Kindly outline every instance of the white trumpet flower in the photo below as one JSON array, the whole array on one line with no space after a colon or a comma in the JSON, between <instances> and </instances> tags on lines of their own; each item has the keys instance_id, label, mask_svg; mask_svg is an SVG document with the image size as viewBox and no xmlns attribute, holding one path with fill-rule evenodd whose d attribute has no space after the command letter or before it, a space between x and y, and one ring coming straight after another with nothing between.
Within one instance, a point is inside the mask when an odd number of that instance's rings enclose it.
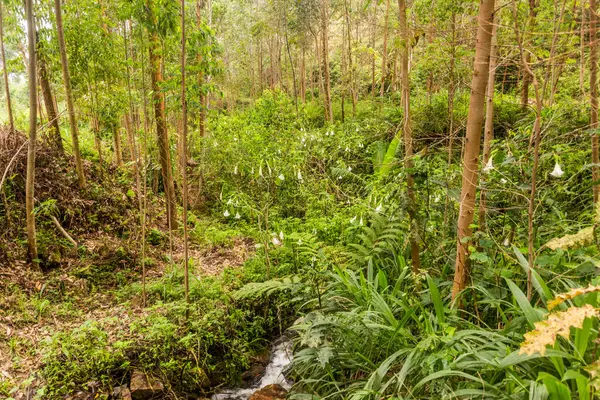
<instances>
[{"instance_id":1,"label":"white trumpet flower","mask_svg":"<svg viewBox=\"0 0 600 400\"><path fill-rule=\"evenodd\" d=\"M230 215L229 210L228 212L227 208L223 214L225 217L229 217Z\"/></svg>"},{"instance_id":2,"label":"white trumpet flower","mask_svg":"<svg viewBox=\"0 0 600 400\"><path fill-rule=\"evenodd\" d=\"M357 216L354 216L354 217L350 219L350 223L353 224L356 222L357 218Z\"/></svg>"},{"instance_id":3,"label":"white trumpet flower","mask_svg":"<svg viewBox=\"0 0 600 400\"><path fill-rule=\"evenodd\" d=\"M485 173L489 173L492 170L494 169L493 162L493 158L490 157L483 169L484 174Z\"/></svg>"},{"instance_id":4,"label":"white trumpet flower","mask_svg":"<svg viewBox=\"0 0 600 400\"><path fill-rule=\"evenodd\" d=\"M273 245L277 246L281 246L282 244L278 238L277 237L273 237L272 240Z\"/></svg>"},{"instance_id":5,"label":"white trumpet flower","mask_svg":"<svg viewBox=\"0 0 600 400\"><path fill-rule=\"evenodd\" d=\"M552 176L556 178L559 178L563 176L564 172L561 168L557 161L553 170L550 174Z\"/></svg>"},{"instance_id":6,"label":"white trumpet flower","mask_svg":"<svg viewBox=\"0 0 600 400\"><path fill-rule=\"evenodd\" d=\"M380 213L382 210L382 205L380 204L376 207L375 212Z\"/></svg>"},{"instance_id":7,"label":"white trumpet flower","mask_svg":"<svg viewBox=\"0 0 600 400\"><path fill-rule=\"evenodd\" d=\"M279 237L282 242L284 239L284 233L281 231L280 230Z\"/></svg>"},{"instance_id":8,"label":"white trumpet flower","mask_svg":"<svg viewBox=\"0 0 600 400\"><path fill-rule=\"evenodd\" d=\"M241 215L238 213L236 213L235 218L236 219L238 220L241 219Z\"/></svg>"},{"instance_id":9,"label":"white trumpet flower","mask_svg":"<svg viewBox=\"0 0 600 400\"><path fill-rule=\"evenodd\" d=\"M282 182L283 181L285 180L285 176L282 174L281 173L278 177L278 180L279 178Z\"/></svg>"}]
</instances>

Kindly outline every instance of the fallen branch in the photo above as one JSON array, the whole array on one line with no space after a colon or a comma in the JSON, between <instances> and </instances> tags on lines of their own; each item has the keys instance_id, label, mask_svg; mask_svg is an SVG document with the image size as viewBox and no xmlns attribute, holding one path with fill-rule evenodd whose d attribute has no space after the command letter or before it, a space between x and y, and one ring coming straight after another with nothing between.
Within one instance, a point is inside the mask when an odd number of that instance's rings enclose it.
<instances>
[{"instance_id":1,"label":"fallen branch","mask_svg":"<svg viewBox=\"0 0 600 400\"><path fill-rule=\"evenodd\" d=\"M52 215L50 215L51 220L63 236L76 248L78 248L78 244L77 243L66 231L61 225L57 218Z\"/></svg>"}]
</instances>

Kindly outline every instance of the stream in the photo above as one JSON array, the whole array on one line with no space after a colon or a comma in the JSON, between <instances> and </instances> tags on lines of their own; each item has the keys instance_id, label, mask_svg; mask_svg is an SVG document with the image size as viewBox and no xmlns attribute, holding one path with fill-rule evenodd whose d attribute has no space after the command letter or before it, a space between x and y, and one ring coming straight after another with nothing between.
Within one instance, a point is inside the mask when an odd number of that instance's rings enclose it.
<instances>
[{"instance_id":1,"label":"stream","mask_svg":"<svg viewBox=\"0 0 600 400\"><path fill-rule=\"evenodd\" d=\"M266 367L265 372L261 379L256 384L249 388L226 389L212 396L212 400L248 400L252 394L258 390L268 385L275 384L279 384L287 390L291 388L292 384L285 377L283 373L287 366L291 363L293 354L291 341L288 338L282 337L275 341L271 349L271 353L268 365Z\"/></svg>"}]
</instances>

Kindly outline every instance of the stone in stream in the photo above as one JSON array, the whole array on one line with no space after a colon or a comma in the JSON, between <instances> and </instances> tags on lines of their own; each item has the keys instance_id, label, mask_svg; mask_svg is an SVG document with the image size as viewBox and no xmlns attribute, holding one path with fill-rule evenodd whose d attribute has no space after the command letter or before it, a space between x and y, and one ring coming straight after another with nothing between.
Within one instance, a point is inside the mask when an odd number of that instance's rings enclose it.
<instances>
[{"instance_id":1,"label":"stone in stream","mask_svg":"<svg viewBox=\"0 0 600 400\"><path fill-rule=\"evenodd\" d=\"M135 369L132 373L130 384L131 400L145 400L157 395L164 391L164 385L159 379L151 375L149 375L139 370Z\"/></svg>"},{"instance_id":2,"label":"stone in stream","mask_svg":"<svg viewBox=\"0 0 600 400\"><path fill-rule=\"evenodd\" d=\"M272 384L264 387L258 390L251 396L249 400L285 400L286 398L287 390L278 384Z\"/></svg>"}]
</instances>

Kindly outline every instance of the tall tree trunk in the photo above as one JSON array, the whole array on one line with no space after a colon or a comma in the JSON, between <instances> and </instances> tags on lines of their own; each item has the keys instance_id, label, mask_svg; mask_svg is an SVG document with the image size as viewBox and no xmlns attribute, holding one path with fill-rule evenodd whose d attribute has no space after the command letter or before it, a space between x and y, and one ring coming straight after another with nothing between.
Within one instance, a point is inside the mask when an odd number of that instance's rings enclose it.
<instances>
[{"instance_id":1,"label":"tall tree trunk","mask_svg":"<svg viewBox=\"0 0 600 400\"><path fill-rule=\"evenodd\" d=\"M163 76L161 66L162 60L160 39L156 32L149 32L149 52L150 70L156 126L157 138L163 183L167 205L168 222L172 230L177 228L177 216L176 203L169 148L169 140L166 122L165 99L164 94L161 89L163 81ZM147 8L153 11L153 0L147 0ZM156 16L152 14L151 19L156 26Z\"/></svg>"},{"instance_id":2,"label":"tall tree trunk","mask_svg":"<svg viewBox=\"0 0 600 400\"><path fill-rule=\"evenodd\" d=\"M331 91L330 72L329 65L328 28L329 13L328 8L328 0L321 0L321 25L322 33L322 53L324 77L324 97L325 117L327 122L332 123L334 122L333 115L331 95Z\"/></svg>"},{"instance_id":3,"label":"tall tree trunk","mask_svg":"<svg viewBox=\"0 0 600 400\"><path fill-rule=\"evenodd\" d=\"M305 48L305 44L303 40L301 52L300 75L300 94L301 102L304 103L306 102L306 65Z\"/></svg>"},{"instance_id":4,"label":"tall tree trunk","mask_svg":"<svg viewBox=\"0 0 600 400\"><path fill-rule=\"evenodd\" d=\"M465 146L463 158L463 170L457 233L457 248L455 272L452 291L452 299L456 298L457 294L466 287L469 274L469 266L468 261L469 253L467 240L472 236L471 227L474 217L476 190L479 166L480 141L484 115L485 97L488 77L491 47L493 16L495 0L480 0L475 57L466 130Z\"/></svg>"},{"instance_id":5,"label":"tall tree trunk","mask_svg":"<svg viewBox=\"0 0 600 400\"><path fill-rule=\"evenodd\" d=\"M528 52L524 54L524 58L522 67L523 71L522 89L521 96L521 107L525 109L528 105L529 99L529 86L531 82L531 77L526 71L525 64L529 65L531 58L530 53ZM536 4L535 0L529 0L529 10L528 23L529 29L532 29L537 15L536 8Z\"/></svg>"},{"instance_id":6,"label":"tall tree trunk","mask_svg":"<svg viewBox=\"0 0 600 400\"><path fill-rule=\"evenodd\" d=\"M417 273L420 268L420 261L418 241L417 207L414 188L414 178L411 172L409 172L412 168L413 149L412 126L410 107L409 63L411 43L407 19L406 0L398 0L399 12L399 25L402 45L401 49L402 53L401 67L402 101L402 106L404 114L403 133L405 152L404 166L406 173L408 197L409 201L408 210L410 221L410 236L411 254L412 270Z\"/></svg>"},{"instance_id":7,"label":"tall tree trunk","mask_svg":"<svg viewBox=\"0 0 600 400\"><path fill-rule=\"evenodd\" d=\"M384 20L383 44L382 53L381 73L380 88L380 97L383 99L385 88L385 84L387 61L387 52L388 30L389 14L390 4L390 0L386 0L386 4ZM404 47L408 49L410 45L410 41L407 41ZM405 39L402 33L401 33L403 42ZM400 15L400 19L402 19L402 15ZM402 32L402 25L400 29ZM404 3L404 9L406 6ZM402 9L400 12L402 13Z\"/></svg>"},{"instance_id":8,"label":"tall tree trunk","mask_svg":"<svg viewBox=\"0 0 600 400\"><path fill-rule=\"evenodd\" d=\"M487 87L484 135L483 152L482 165L487 165L491 155L491 143L494 138L494 125L493 121L494 115L494 107L495 77L497 62L497 25L494 23L492 33L492 39L488 79ZM485 229L486 207L486 193L484 189L481 189L480 197L479 220L479 229L484 232Z\"/></svg>"},{"instance_id":9,"label":"tall tree trunk","mask_svg":"<svg viewBox=\"0 0 600 400\"><path fill-rule=\"evenodd\" d=\"M9 87L8 72L6 62L4 46L3 26L4 22L3 17L3 3L4 2L0 1L0 54L2 63L5 91L7 112L9 120L10 131L13 132L15 131L14 124L14 120L12 110L11 97Z\"/></svg>"},{"instance_id":10,"label":"tall tree trunk","mask_svg":"<svg viewBox=\"0 0 600 400\"><path fill-rule=\"evenodd\" d=\"M204 137L206 133L206 96L203 91L204 80L204 72L200 69L198 73L198 84L201 90L200 95L200 101L199 124L199 131L200 137ZM200 1L196 1L196 15L197 25L199 29L202 23L201 10L201 5ZM199 53L197 63L201 64L203 60L201 55ZM262 60L261 62L261 75L262 73ZM262 85L262 77L261 79L261 87Z\"/></svg>"},{"instance_id":11,"label":"tall tree trunk","mask_svg":"<svg viewBox=\"0 0 600 400\"><path fill-rule=\"evenodd\" d=\"M372 53L371 56L371 94L375 99L376 95L375 86L376 86L375 67L376 62L375 53L376 24L377 18L377 6L375 3L373 6L373 11L371 24L371 28L370 47Z\"/></svg>"},{"instance_id":12,"label":"tall tree trunk","mask_svg":"<svg viewBox=\"0 0 600 400\"><path fill-rule=\"evenodd\" d=\"M187 170L187 113L186 90L186 43L185 20L185 0L181 0L181 88L182 125L182 135L181 139L182 143L181 155L182 173L183 220L184 240L184 272L185 300L189 305L189 271L188 248L188 228L187 224L188 212L188 193ZM187 319L187 311L186 316Z\"/></svg>"},{"instance_id":13,"label":"tall tree trunk","mask_svg":"<svg viewBox=\"0 0 600 400\"><path fill-rule=\"evenodd\" d=\"M349 7L348 0L344 0L345 17L346 21L347 29L347 35L348 57L349 78L350 84L350 89L352 104L353 116L355 116L356 112L357 95L356 90L355 74L352 57L352 42L351 27L350 14L349 10L351 3Z\"/></svg>"},{"instance_id":14,"label":"tall tree trunk","mask_svg":"<svg viewBox=\"0 0 600 400\"><path fill-rule=\"evenodd\" d=\"M115 163L117 167L122 167L123 163L123 161L121 147L120 128L118 124L113 125L113 135Z\"/></svg>"},{"instance_id":15,"label":"tall tree trunk","mask_svg":"<svg viewBox=\"0 0 600 400\"><path fill-rule=\"evenodd\" d=\"M597 83L597 64L598 60L597 51L597 9L596 0L590 0L590 31L589 35L590 47L590 90L591 112L590 121L593 132L592 137L592 163L593 199L594 203L597 203L600 197L600 186L599 181L600 177L599 168L599 139L597 130L598 128L598 106Z\"/></svg>"},{"instance_id":16,"label":"tall tree trunk","mask_svg":"<svg viewBox=\"0 0 600 400\"><path fill-rule=\"evenodd\" d=\"M73 103L70 76L68 66L68 62L64 37L63 25L61 7L61 0L54 0L56 21L61 63L62 70L65 89L65 94L69 119L72 142L72 149L76 165L76 171L80 188L85 187L85 178L79 145L77 125Z\"/></svg>"},{"instance_id":17,"label":"tall tree trunk","mask_svg":"<svg viewBox=\"0 0 600 400\"><path fill-rule=\"evenodd\" d=\"M29 61L28 66L29 88L29 138L27 160L26 191L26 220L28 243L28 259L36 268L39 266L37 249L34 207L35 158L36 156L37 132L37 90L36 67L36 48L35 31L32 0L26 0L25 4L27 25L28 49Z\"/></svg>"},{"instance_id":18,"label":"tall tree trunk","mask_svg":"<svg viewBox=\"0 0 600 400\"><path fill-rule=\"evenodd\" d=\"M37 59L39 71L40 84L50 128L49 135L56 149L62 154L64 154L64 149L60 132L58 116L57 110L55 108L55 103L52 94L52 92L44 57L38 53Z\"/></svg>"}]
</instances>

